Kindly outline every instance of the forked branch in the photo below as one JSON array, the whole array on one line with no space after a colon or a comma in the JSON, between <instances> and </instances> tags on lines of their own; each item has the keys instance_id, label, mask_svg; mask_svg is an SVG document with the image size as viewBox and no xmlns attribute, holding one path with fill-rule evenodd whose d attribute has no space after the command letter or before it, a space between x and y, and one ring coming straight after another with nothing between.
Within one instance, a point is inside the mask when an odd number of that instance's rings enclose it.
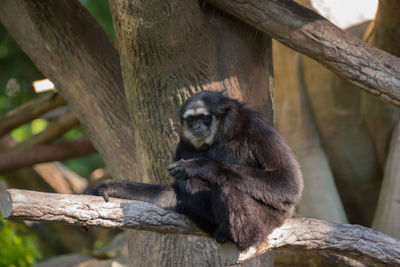
<instances>
[{"instance_id":1,"label":"forked branch","mask_svg":"<svg viewBox=\"0 0 400 267\"><path fill-rule=\"evenodd\" d=\"M106 203L101 197L81 195L72 195L36 192L32 191L10 189L1 193L1 210L3 217L37 221L60 222L84 226L97 226L111 228L129 228L152 231L163 233L188 234L192 235L207 236L200 230L185 216L169 210L165 210L153 204L129 200L113 199ZM287 247L299 248L307 250L322 250L346 256L370 264L379 264L400 265L400 241L389 236L362 226L345 224L336 224L314 219L300 218L286 220L284 225L274 231L261 246L241 252L232 250L224 255L226 264L240 263L273 249Z\"/></svg>"},{"instance_id":2,"label":"forked branch","mask_svg":"<svg viewBox=\"0 0 400 267\"><path fill-rule=\"evenodd\" d=\"M387 102L400 108L400 59L390 54L369 45L351 34L344 31L337 27L329 21L316 13L292 1L286 0L271 0L267 1L261 0L206 0L211 4L231 14L253 26L257 29L266 33L291 48L314 59L344 78L369 93L377 96Z\"/></svg>"}]
</instances>

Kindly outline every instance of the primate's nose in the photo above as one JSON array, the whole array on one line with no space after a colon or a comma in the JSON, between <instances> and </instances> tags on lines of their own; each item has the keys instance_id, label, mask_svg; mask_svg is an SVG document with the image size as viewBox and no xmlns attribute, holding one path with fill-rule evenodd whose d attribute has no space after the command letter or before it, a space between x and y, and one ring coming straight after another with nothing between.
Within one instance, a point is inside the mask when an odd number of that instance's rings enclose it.
<instances>
[{"instance_id":1,"label":"primate's nose","mask_svg":"<svg viewBox=\"0 0 400 267\"><path fill-rule=\"evenodd\" d=\"M195 125L194 123L193 130L194 134L198 136L201 136L205 134L207 129L206 128L205 126L200 123L196 123Z\"/></svg>"}]
</instances>

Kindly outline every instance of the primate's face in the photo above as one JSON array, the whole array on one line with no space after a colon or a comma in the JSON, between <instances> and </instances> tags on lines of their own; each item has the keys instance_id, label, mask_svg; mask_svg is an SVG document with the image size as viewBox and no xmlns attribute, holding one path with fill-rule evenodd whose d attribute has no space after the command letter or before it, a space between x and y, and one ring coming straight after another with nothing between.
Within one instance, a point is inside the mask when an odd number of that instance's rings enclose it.
<instances>
[{"instance_id":1,"label":"primate's face","mask_svg":"<svg viewBox=\"0 0 400 267\"><path fill-rule=\"evenodd\" d=\"M197 149L204 149L209 147L213 143L216 131L217 125L216 117L212 115L202 100L199 100L195 102L188 105L183 113L182 118L182 126L183 136Z\"/></svg>"}]
</instances>

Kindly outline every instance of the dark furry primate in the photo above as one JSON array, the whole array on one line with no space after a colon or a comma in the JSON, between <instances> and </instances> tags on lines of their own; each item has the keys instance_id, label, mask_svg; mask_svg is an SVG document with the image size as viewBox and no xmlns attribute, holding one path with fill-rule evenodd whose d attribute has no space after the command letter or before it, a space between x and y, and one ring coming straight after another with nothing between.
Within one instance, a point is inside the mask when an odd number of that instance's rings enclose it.
<instances>
[{"instance_id":1,"label":"dark furry primate","mask_svg":"<svg viewBox=\"0 0 400 267\"><path fill-rule=\"evenodd\" d=\"M224 96L219 92L203 91L192 96L180 107L179 114L182 127L180 139L173 162L167 169L176 180L172 185L155 185L124 181L110 180L99 184L89 194L104 196L106 200L111 197L140 200L154 203L166 208L171 208L190 217L206 231L213 234L217 242L234 242L241 250L258 244L287 218L291 216L295 206L300 200L303 183L302 176L297 163L290 149L275 128L257 112L235 100Z\"/></svg>"}]
</instances>

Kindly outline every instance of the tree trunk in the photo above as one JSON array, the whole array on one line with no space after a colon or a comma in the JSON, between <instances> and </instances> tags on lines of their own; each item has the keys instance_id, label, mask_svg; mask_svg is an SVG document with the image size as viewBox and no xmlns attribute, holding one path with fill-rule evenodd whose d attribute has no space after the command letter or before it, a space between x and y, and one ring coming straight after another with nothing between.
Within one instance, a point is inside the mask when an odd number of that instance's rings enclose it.
<instances>
[{"instance_id":1,"label":"tree trunk","mask_svg":"<svg viewBox=\"0 0 400 267\"><path fill-rule=\"evenodd\" d=\"M235 19L208 6L201 7L196 0L183 2L174 0L166 1L110 1L120 54L125 88L136 137L136 157L143 174L142 181L154 183L166 183L171 181L165 167L171 162L173 150L178 140L177 131L177 121L174 115L177 106L193 93L204 89L223 90L229 95L246 101L271 118L272 114L271 86L272 76L271 53L271 39ZM177 236L131 231L129 241L130 262L132 266L220 266L221 262L215 242L197 237ZM266 263L266 257L260 257L247 264L254 266Z\"/></svg>"},{"instance_id":2,"label":"tree trunk","mask_svg":"<svg viewBox=\"0 0 400 267\"><path fill-rule=\"evenodd\" d=\"M130 120L122 83L121 70L118 58L118 52L110 39L101 27L82 5L76 0L67 1L56 0L31 1L27 0L5 0L0 2L0 21L22 49L32 60L41 72L55 83L56 87L75 112L91 140L112 172L114 177L122 179L132 179L139 175L135 166L135 156L134 135Z\"/></svg>"}]
</instances>

